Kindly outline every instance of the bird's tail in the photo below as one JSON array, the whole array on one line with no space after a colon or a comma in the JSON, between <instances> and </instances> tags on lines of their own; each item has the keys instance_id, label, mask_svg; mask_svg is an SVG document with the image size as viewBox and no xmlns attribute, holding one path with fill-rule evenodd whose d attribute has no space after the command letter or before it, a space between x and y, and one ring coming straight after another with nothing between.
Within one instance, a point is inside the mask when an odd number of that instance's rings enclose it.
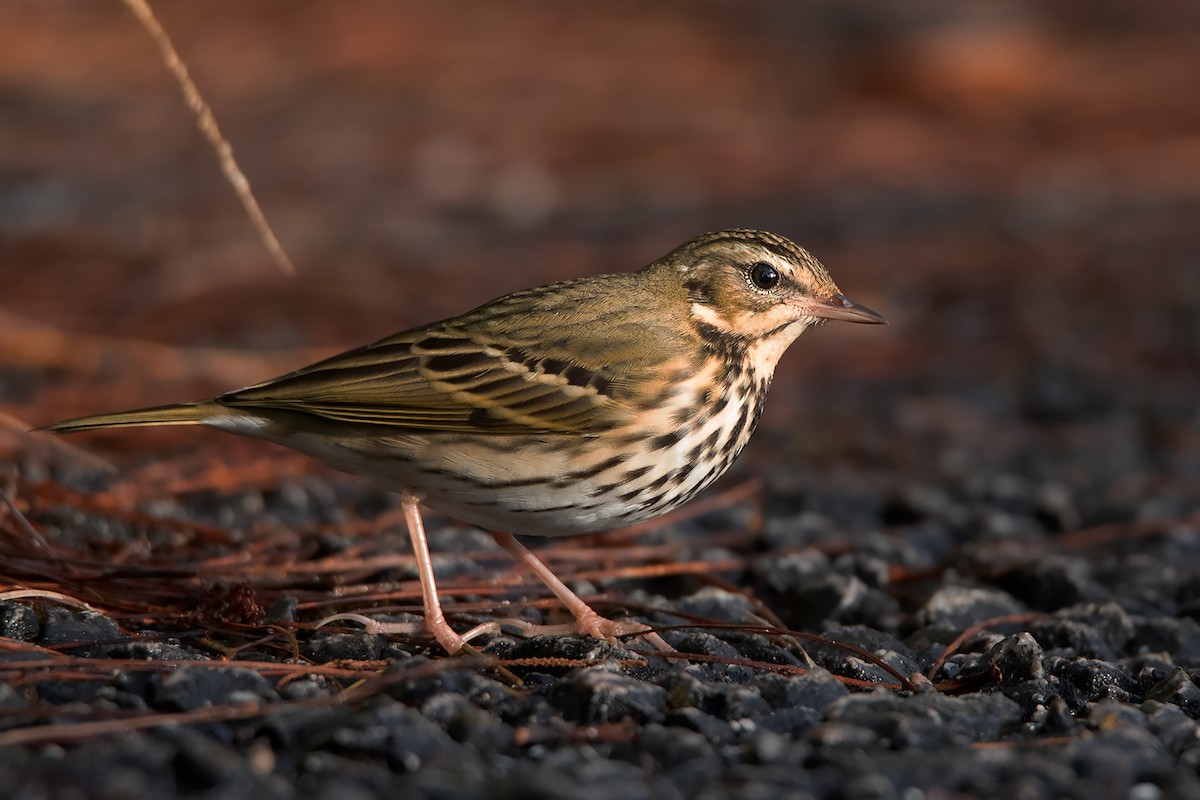
<instances>
[{"instance_id":1,"label":"bird's tail","mask_svg":"<svg viewBox=\"0 0 1200 800\"><path fill-rule=\"evenodd\" d=\"M40 427L35 430L62 433L72 433L107 428L145 426L186 425L204 424L207 420L222 413L222 408L214 402L202 402L175 404L89 416L58 422Z\"/></svg>"}]
</instances>

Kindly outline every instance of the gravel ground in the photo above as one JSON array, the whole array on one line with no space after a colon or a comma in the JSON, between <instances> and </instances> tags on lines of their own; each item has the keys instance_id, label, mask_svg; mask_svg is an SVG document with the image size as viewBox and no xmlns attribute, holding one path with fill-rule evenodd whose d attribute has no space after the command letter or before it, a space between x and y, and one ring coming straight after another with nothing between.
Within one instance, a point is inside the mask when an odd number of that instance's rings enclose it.
<instances>
[{"instance_id":1,"label":"gravel ground","mask_svg":"<svg viewBox=\"0 0 1200 800\"><path fill-rule=\"evenodd\" d=\"M578 638L493 636L478 641L480 655L447 659L420 641L303 624L324 614L295 611L311 589L295 579L238 583L237 543L202 546L202 564L233 556L229 582L198 579L194 561L176 560L177 579L208 594L189 606L182 587L157 615L79 610L43 600L0 602L0 633L8 639L0 665L0 771L11 797L260 796L610 797L742 796L897 797L914 787L933 796L1092 797L1192 796L1200 789L1200 692L1193 680L1200 672L1200 545L1193 497L1189 519L1149 519L1147 508L1124 508L1127 521L1093 523L1066 490L1032 484L1009 475L887 492L811 487L804 498L774 489L639 536L640 545L672 544L682 561L714 563L713 573L605 582L609 595L663 632L688 661L669 663L637 640L620 647ZM235 530L323 511L336 519L348 503L386 513L392 501L361 486L335 481L341 492L315 496L300 482L255 502L213 495L173 508L170 515L201 522L238 504L258 512L223 524ZM45 536L92 528L73 543L98 555L148 535L142 527L36 500L30 517ZM133 557L125 575L109 566L99 586L123 584L116 597L97 587L100 604L163 596L162 560L139 569ZM478 535L448 526L434 535L443 574L495 573L500 558L473 564L458 553L480 551ZM30 576L64 569L34 548L24 548L10 569ZM333 537L298 557L316 560L346 555L362 542ZM60 591L89 598L87 579L62 577ZM760 532L729 548L726 531L747 531L761 515ZM411 570L370 580L380 591L412 576ZM1064 516L1086 523L1064 535L1056 522ZM1176 509L1188 499L1158 497ZM460 625L486 611L457 615ZM385 556L389 541L370 541Z\"/></svg>"},{"instance_id":2,"label":"gravel ground","mask_svg":"<svg viewBox=\"0 0 1200 800\"><path fill-rule=\"evenodd\" d=\"M522 2L484 11L478 5L254 3L157 3L301 270L293 282L274 275L146 40L122 9L24 3L0 29L0 486L0 783L10 799L155 797L888 798L1200 797L1200 216L1200 115L1186 88L1199 82L1195 3L882 3L612 4L589 14ZM449 659L418 637L384 637L317 620L349 610L404 619L421 606L394 496L262 445L203 431L128 431L60 442L25 430L73 414L205 396L285 371L336 345L353 345L545 280L639 266L697 232L736 224L776 229L815 251L849 296L889 316L888 329L807 332L783 361L758 434L731 475L682 513L633 532L530 543L602 610L646 620L687 658L667 662L645 643L499 635L478 640L478 653ZM440 584L457 628L495 617L557 622L560 612L483 534L435 517L429 521Z\"/></svg>"}]
</instances>

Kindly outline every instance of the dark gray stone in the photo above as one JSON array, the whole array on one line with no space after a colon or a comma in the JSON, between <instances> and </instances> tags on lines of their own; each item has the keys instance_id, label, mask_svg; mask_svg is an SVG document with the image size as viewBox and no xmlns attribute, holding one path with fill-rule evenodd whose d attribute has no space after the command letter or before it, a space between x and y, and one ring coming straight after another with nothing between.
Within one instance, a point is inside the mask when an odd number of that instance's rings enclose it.
<instances>
[{"instance_id":1,"label":"dark gray stone","mask_svg":"<svg viewBox=\"0 0 1200 800\"><path fill-rule=\"evenodd\" d=\"M735 646L713 634L700 630L685 630L668 633L665 637L669 644L681 652L716 657L720 659L735 662L744 658ZM740 683L748 681L757 672L753 668L735 663L722 663L718 660L691 665L687 669L703 673L707 680L719 680Z\"/></svg>"},{"instance_id":2,"label":"dark gray stone","mask_svg":"<svg viewBox=\"0 0 1200 800\"><path fill-rule=\"evenodd\" d=\"M889 691L880 689L867 694L854 694L836 701L827 709L826 718L831 721L847 723L870 728L892 748L932 749L949 746L962 746L964 742L986 741L998 739L1012 731L1021 721L1021 710L1017 704L1001 694L976 694L953 697L937 694L924 694L901 697Z\"/></svg>"},{"instance_id":3,"label":"dark gray stone","mask_svg":"<svg viewBox=\"0 0 1200 800\"><path fill-rule=\"evenodd\" d=\"M722 745L731 743L737 740L737 735L728 721L719 718L694 707L686 707L668 713L663 721L663 725L672 730L683 729L702 735L705 740L715 745Z\"/></svg>"},{"instance_id":4,"label":"dark gray stone","mask_svg":"<svg viewBox=\"0 0 1200 800\"><path fill-rule=\"evenodd\" d=\"M151 703L157 707L169 710L191 710L213 705L259 700L266 701L278 699L270 683L255 671L242 667L210 667L184 666L163 676L159 676L151 694Z\"/></svg>"},{"instance_id":5,"label":"dark gray stone","mask_svg":"<svg viewBox=\"0 0 1200 800\"><path fill-rule=\"evenodd\" d=\"M468 698L456 693L447 692L430 697L421 705L420 712L427 719L437 724L456 742L468 744L477 749L488 751L499 751L509 746L514 738L513 728L491 713L474 705Z\"/></svg>"},{"instance_id":6,"label":"dark gray stone","mask_svg":"<svg viewBox=\"0 0 1200 800\"><path fill-rule=\"evenodd\" d=\"M1085 562L1058 556L1051 556L1026 563L1001 576L998 582L1000 587L1031 608L1046 611L1055 611L1070 606L1088 603L1104 603L1112 599L1111 593L1095 580Z\"/></svg>"},{"instance_id":7,"label":"dark gray stone","mask_svg":"<svg viewBox=\"0 0 1200 800\"><path fill-rule=\"evenodd\" d=\"M357 633L331 633L309 640L302 648L302 652L315 663L325 663L333 661L377 661L382 655L385 643L385 637L375 634L359 632Z\"/></svg>"},{"instance_id":8,"label":"dark gray stone","mask_svg":"<svg viewBox=\"0 0 1200 800\"><path fill-rule=\"evenodd\" d=\"M38 636L40 628L37 615L34 609L24 604L13 601L0 601L0 637L21 641L34 641Z\"/></svg>"},{"instance_id":9,"label":"dark gray stone","mask_svg":"<svg viewBox=\"0 0 1200 800\"><path fill-rule=\"evenodd\" d=\"M600 724L629 719L641 722L662 720L667 692L663 688L626 675L605 666L576 670L558 683L550 692L549 699L569 719L580 724Z\"/></svg>"},{"instance_id":10,"label":"dark gray stone","mask_svg":"<svg viewBox=\"0 0 1200 800\"><path fill-rule=\"evenodd\" d=\"M74 611L55 606L46 608L40 643L46 645L55 645L69 643L91 643L118 640L122 638L122 633L114 621L105 615L95 611Z\"/></svg>"},{"instance_id":11,"label":"dark gray stone","mask_svg":"<svg viewBox=\"0 0 1200 800\"><path fill-rule=\"evenodd\" d=\"M1080 621L1061 618L1047 618L1029 623L1029 631L1042 646L1053 654L1068 658L1081 657L1111 661L1115 659L1115 653L1101 634L1090 626Z\"/></svg>"},{"instance_id":12,"label":"dark gray stone","mask_svg":"<svg viewBox=\"0 0 1200 800\"><path fill-rule=\"evenodd\" d=\"M836 700L847 695L848 691L843 683L837 681L829 671L822 669L814 669L803 675L786 676L774 673L762 674L750 684L758 689L761 696L774 708L806 708L821 713Z\"/></svg>"},{"instance_id":13,"label":"dark gray stone","mask_svg":"<svg viewBox=\"0 0 1200 800\"><path fill-rule=\"evenodd\" d=\"M1136 682L1120 668L1107 662L1078 658L1061 660L1051 659L1049 664L1050 672L1060 679L1062 683L1073 688L1080 698L1089 702L1108 699L1129 702L1138 702L1141 698L1136 697L1138 689Z\"/></svg>"},{"instance_id":14,"label":"dark gray stone","mask_svg":"<svg viewBox=\"0 0 1200 800\"><path fill-rule=\"evenodd\" d=\"M976 624L994 618L1021 613L1028 610L1011 596L995 589L960 586L946 586L934 593L915 616L915 623L920 626L960 632Z\"/></svg>"},{"instance_id":15,"label":"dark gray stone","mask_svg":"<svg viewBox=\"0 0 1200 800\"><path fill-rule=\"evenodd\" d=\"M1025 681L1042 679L1045 674L1043 660L1044 654L1037 641L1026 631L1006 638L988 650L979 661L979 670L997 675L1001 686L1011 686Z\"/></svg>"},{"instance_id":16,"label":"dark gray stone","mask_svg":"<svg viewBox=\"0 0 1200 800\"><path fill-rule=\"evenodd\" d=\"M721 622L737 623L746 622L754 609L754 603L746 595L713 587L706 587L690 595L679 599L676 604L679 611Z\"/></svg>"},{"instance_id":17,"label":"dark gray stone","mask_svg":"<svg viewBox=\"0 0 1200 800\"><path fill-rule=\"evenodd\" d=\"M1176 668L1164 680L1150 688L1145 694L1146 700L1154 700L1175 705L1192 719L1200 717L1200 690L1191 679L1186 671L1181 668Z\"/></svg>"},{"instance_id":18,"label":"dark gray stone","mask_svg":"<svg viewBox=\"0 0 1200 800\"><path fill-rule=\"evenodd\" d=\"M1191 667L1200 667L1200 623L1190 618L1157 617L1148 619L1136 619L1134 625L1134 629L1127 646L1132 653L1147 652L1167 652L1179 665Z\"/></svg>"},{"instance_id":19,"label":"dark gray stone","mask_svg":"<svg viewBox=\"0 0 1200 800\"><path fill-rule=\"evenodd\" d=\"M361 758L382 758L394 772L412 772L430 763L449 763L461 758L466 750L437 725L415 710L397 703L380 702L374 704L362 713L325 732L329 746L341 753Z\"/></svg>"}]
</instances>

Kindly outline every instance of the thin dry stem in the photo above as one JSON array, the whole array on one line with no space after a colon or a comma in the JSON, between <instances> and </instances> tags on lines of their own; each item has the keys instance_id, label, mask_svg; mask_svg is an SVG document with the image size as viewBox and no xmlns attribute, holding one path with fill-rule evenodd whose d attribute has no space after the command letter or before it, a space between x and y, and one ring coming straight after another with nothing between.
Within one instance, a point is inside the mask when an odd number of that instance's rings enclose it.
<instances>
[{"instance_id":1,"label":"thin dry stem","mask_svg":"<svg viewBox=\"0 0 1200 800\"><path fill-rule=\"evenodd\" d=\"M0 601L23 599L45 599L57 601L67 605L87 610L94 610L92 606L84 601L59 592L44 590L20 588L9 591L0 592Z\"/></svg>"},{"instance_id":2,"label":"thin dry stem","mask_svg":"<svg viewBox=\"0 0 1200 800\"><path fill-rule=\"evenodd\" d=\"M235 191L268 250L283 272L291 277L297 271L276 237L252 192L249 182L237 164L230 144L221 133L212 111L199 92L166 32L156 18L146 0L124 0L126 5L148 31L160 49L164 63L177 80L187 104L195 116L199 129L215 150L224 175Z\"/></svg>"},{"instance_id":3,"label":"thin dry stem","mask_svg":"<svg viewBox=\"0 0 1200 800\"><path fill-rule=\"evenodd\" d=\"M43 536L29 521L16 505L6 489L0 488L0 499L7 508L12 517L17 521L18 525L28 538L36 547L44 552L53 552L53 549Z\"/></svg>"}]
</instances>

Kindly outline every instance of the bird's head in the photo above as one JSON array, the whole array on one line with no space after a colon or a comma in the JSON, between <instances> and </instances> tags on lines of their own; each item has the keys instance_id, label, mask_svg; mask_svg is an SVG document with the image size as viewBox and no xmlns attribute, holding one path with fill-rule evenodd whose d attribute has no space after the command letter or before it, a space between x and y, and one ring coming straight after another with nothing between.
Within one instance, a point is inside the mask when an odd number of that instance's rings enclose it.
<instances>
[{"instance_id":1,"label":"bird's head","mask_svg":"<svg viewBox=\"0 0 1200 800\"><path fill-rule=\"evenodd\" d=\"M705 339L721 339L747 347L763 346L779 355L803 330L823 319L863 323L886 323L881 315L844 297L823 266L810 253L782 236L755 230L727 230L695 237L650 267L668 274L685 290L689 319Z\"/></svg>"}]
</instances>

